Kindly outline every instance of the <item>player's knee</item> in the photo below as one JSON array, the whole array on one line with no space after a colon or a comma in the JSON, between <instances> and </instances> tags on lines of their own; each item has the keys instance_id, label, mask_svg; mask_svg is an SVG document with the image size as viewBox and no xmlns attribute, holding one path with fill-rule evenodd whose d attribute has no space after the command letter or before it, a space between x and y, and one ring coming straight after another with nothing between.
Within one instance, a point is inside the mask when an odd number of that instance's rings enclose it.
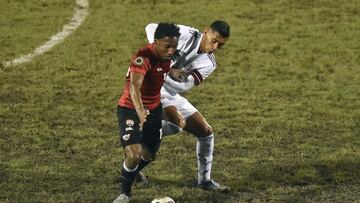
<instances>
[{"instance_id":1,"label":"player's knee","mask_svg":"<svg viewBox=\"0 0 360 203\"><path fill-rule=\"evenodd\" d=\"M143 158L146 159L146 160L151 162L156 160L156 154L146 154L146 156L145 154Z\"/></svg>"},{"instance_id":2,"label":"player's knee","mask_svg":"<svg viewBox=\"0 0 360 203\"><path fill-rule=\"evenodd\" d=\"M184 129L186 125L186 121L184 117L180 117L178 121L178 126L182 129Z\"/></svg>"},{"instance_id":3,"label":"player's knee","mask_svg":"<svg viewBox=\"0 0 360 203\"><path fill-rule=\"evenodd\" d=\"M208 136L213 134L214 132L213 133L213 129L209 124L207 128L207 134L206 132L207 136Z\"/></svg>"},{"instance_id":4,"label":"player's knee","mask_svg":"<svg viewBox=\"0 0 360 203\"><path fill-rule=\"evenodd\" d=\"M203 127L203 128L201 137L205 137L209 136L213 134L213 128L209 125L208 124Z\"/></svg>"},{"instance_id":5,"label":"player's knee","mask_svg":"<svg viewBox=\"0 0 360 203\"><path fill-rule=\"evenodd\" d=\"M131 167L134 166L134 167L139 163L141 158L141 154L142 148L139 146L129 146L125 148L126 160L126 162L130 168Z\"/></svg>"},{"instance_id":6,"label":"player's knee","mask_svg":"<svg viewBox=\"0 0 360 203\"><path fill-rule=\"evenodd\" d=\"M140 161L140 156L127 156L125 160L126 164L127 167L131 168L131 169L136 167Z\"/></svg>"},{"instance_id":7,"label":"player's knee","mask_svg":"<svg viewBox=\"0 0 360 203\"><path fill-rule=\"evenodd\" d=\"M180 116L177 117L172 119L170 122L174 123L174 124L182 129L184 129L186 125L186 121L184 117Z\"/></svg>"},{"instance_id":8,"label":"player's knee","mask_svg":"<svg viewBox=\"0 0 360 203\"><path fill-rule=\"evenodd\" d=\"M203 138L206 137L213 135L213 130L211 126L204 126L204 127L200 129L195 132L192 133L197 137Z\"/></svg>"}]
</instances>

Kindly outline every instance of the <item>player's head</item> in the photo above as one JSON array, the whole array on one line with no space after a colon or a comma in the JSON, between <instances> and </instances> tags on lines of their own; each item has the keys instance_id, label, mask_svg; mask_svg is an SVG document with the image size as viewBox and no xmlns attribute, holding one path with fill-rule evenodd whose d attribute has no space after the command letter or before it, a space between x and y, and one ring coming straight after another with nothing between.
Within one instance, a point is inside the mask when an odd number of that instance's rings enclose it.
<instances>
[{"instance_id":1,"label":"player's head","mask_svg":"<svg viewBox=\"0 0 360 203\"><path fill-rule=\"evenodd\" d=\"M200 51L203 53L211 53L216 51L217 49L222 47L226 42L229 38L230 34L230 28L229 24L224 21L218 20L216 20L211 24L209 28L208 28L204 31L204 35L201 41L200 46Z\"/></svg>"},{"instance_id":2,"label":"player's head","mask_svg":"<svg viewBox=\"0 0 360 203\"><path fill-rule=\"evenodd\" d=\"M175 52L177 47L178 41L180 35L178 26L172 23L159 23L154 35L155 40L154 43L154 48L155 52L160 58L165 59L170 59Z\"/></svg>"}]
</instances>

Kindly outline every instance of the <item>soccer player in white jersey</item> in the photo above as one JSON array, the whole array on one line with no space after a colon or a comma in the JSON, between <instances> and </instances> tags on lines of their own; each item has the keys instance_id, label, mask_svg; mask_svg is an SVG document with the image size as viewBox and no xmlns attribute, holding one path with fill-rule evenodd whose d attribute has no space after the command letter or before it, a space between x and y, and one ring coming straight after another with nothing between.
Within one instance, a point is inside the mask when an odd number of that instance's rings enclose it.
<instances>
[{"instance_id":1,"label":"soccer player in white jersey","mask_svg":"<svg viewBox=\"0 0 360 203\"><path fill-rule=\"evenodd\" d=\"M196 151L198 166L198 175L197 183L198 187L207 190L229 191L229 187L221 185L210 178L213 157L214 141L214 133L212 128L203 116L187 99L179 94L186 91L202 83L216 68L216 63L214 54L217 49L224 45L229 38L230 32L230 26L224 21L216 20L202 33L197 29L182 25L178 25L180 28L180 37L178 43L177 50L172 59L172 68L179 68L183 70L181 75L176 78L172 77L167 77L161 90L161 101L163 105L163 112L166 119L162 121L162 130L163 136L174 134L184 130L196 136L197 140ZM158 24L151 23L145 27L147 38L151 44L155 38L153 34Z\"/></svg>"}]
</instances>

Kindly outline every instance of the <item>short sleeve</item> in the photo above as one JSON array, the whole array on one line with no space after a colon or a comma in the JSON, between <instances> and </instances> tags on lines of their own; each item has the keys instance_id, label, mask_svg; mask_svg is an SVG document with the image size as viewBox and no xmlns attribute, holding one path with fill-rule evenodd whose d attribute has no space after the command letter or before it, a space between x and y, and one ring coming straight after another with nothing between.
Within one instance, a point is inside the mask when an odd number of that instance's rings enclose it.
<instances>
[{"instance_id":1,"label":"short sleeve","mask_svg":"<svg viewBox=\"0 0 360 203\"><path fill-rule=\"evenodd\" d=\"M139 73L145 75L147 71L148 71L150 66L149 67L149 62L147 58L140 56L136 56L132 59L130 67L130 72L134 72Z\"/></svg>"},{"instance_id":2,"label":"short sleeve","mask_svg":"<svg viewBox=\"0 0 360 203\"><path fill-rule=\"evenodd\" d=\"M194 82L196 86L202 83L202 81L208 77L216 68L216 62L213 54L204 54L200 56L191 63L192 70L191 74L194 78Z\"/></svg>"}]
</instances>

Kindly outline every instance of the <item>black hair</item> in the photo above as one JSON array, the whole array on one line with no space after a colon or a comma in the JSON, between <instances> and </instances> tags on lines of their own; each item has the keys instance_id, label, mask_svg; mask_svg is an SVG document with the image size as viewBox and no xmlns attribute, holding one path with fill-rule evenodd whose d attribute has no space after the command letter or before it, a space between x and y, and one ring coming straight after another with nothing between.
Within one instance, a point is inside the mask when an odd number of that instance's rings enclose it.
<instances>
[{"instance_id":1,"label":"black hair","mask_svg":"<svg viewBox=\"0 0 360 203\"><path fill-rule=\"evenodd\" d=\"M157 39L163 38L166 37L174 37L179 38L180 34L179 30L181 29L176 25L173 23L159 23L157 29L156 29L154 38Z\"/></svg>"},{"instance_id":2,"label":"black hair","mask_svg":"<svg viewBox=\"0 0 360 203\"><path fill-rule=\"evenodd\" d=\"M220 20L217 20L213 22L210 26L211 29L219 33L222 37L227 38L230 36L230 27L228 23L224 21Z\"/></svg>"}]
</instances>

